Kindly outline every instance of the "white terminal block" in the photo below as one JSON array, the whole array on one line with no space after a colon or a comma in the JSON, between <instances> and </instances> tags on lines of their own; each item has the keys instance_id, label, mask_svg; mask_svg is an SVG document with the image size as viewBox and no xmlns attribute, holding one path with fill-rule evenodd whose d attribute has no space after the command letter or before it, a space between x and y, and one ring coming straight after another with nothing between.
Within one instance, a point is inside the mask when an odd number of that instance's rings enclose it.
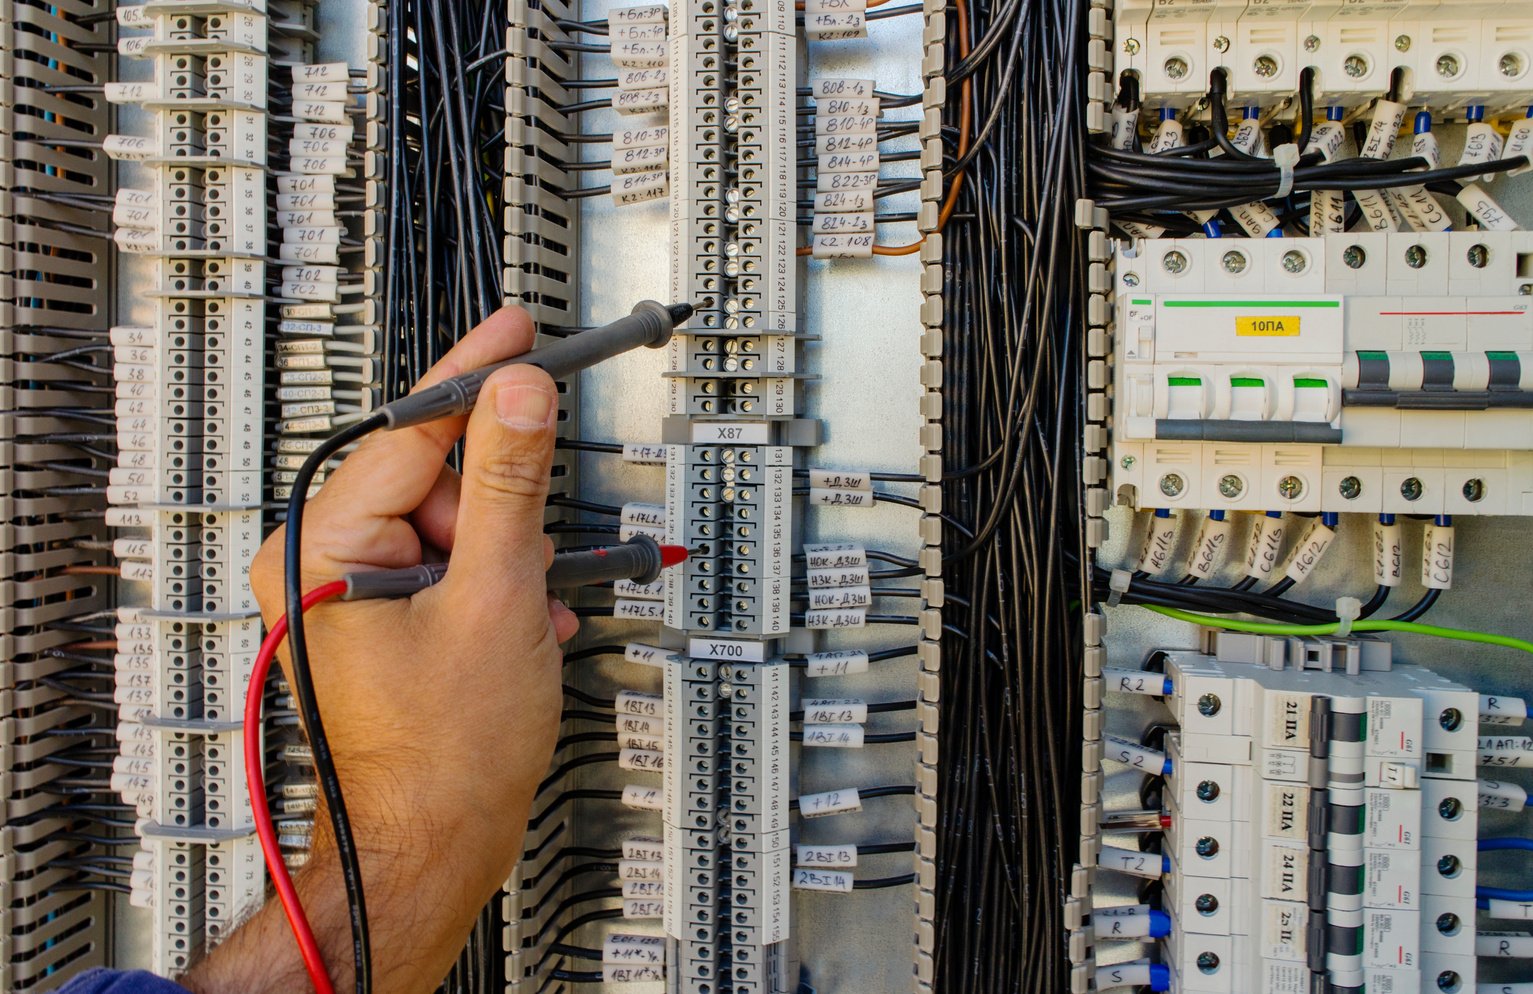
<instances>
[{"instance_id":1,"label":"white terminal block","mask_svg":"<svg viewBox=\"0 0 1533 994\"><path fill-rule=\"evenodd\" d=\"M1252 8L1243 3L1134 0L1116 5L1113 12L1114 79L1131 70L1140 77L1140 95L1146 108L1190 108L1206 90L1211 69L1223 67L1229 76L1229 104L1279 108L1297 89L1301 71L1315 69L1317 106L1363 107L1385 91L1395 70L1407 70L1416 97L1437 111L1457 110L1469 104L1485 105L1489 114L1520 112L1533 96L1533 16L1516 4L1473 0L1348 4L1333 0L1285 0Z\"/></svg>"},{"instance_id":2,"label":"white terminal block","mask_svg":"<svg viewBox=\"0 0 1533 994\"><path fill-rule=\"evenodd\" d=\"M1357 233L1321 239L1145 240L1117 260L1113 433L1109 465L1114 489L1130 487L1138 507L1471 515L1533 513L1533 300L1524 292L1517 259L1533 249L1533 232Z\"/></svg>"},{"instance_id":3,"label":"white terminal block","mask_svg":"<svg viewBox=\"0 0 1533 994\"><path fill-rule=\"evenodd\" d=\"M330 298L345 281L337 265L342 230L334 215L334 176L346 172L346 144L355 133L346 111L351 70L344 64L294 67L293 114L301 119L286 151L300 174L308 162L324 177L279 176L277 204L267 197L267 174L283 151L268 135L267 19L262 12L228 10L206 19L206 35L189 36L171 23L189 13L160 6L119 12L122 25L151 29L152 38L131 39L122 52L154 62L154 83L108 83L108 99L141 104L152 118L144 135L111 136L105 143L111 156L146 163L142 189L121 188L113 202L114 238L122 249L152 257L150 324L113 329L119 462L109 475L110 525L122 531L112 550L122 558L124 578L146 584L147 606L120 614L113 686L120 722L112 785L138 812L143 848L134 861L130 902L155 911L152 969L167 976L180 973L264 898L265 872L244 781L242 721L245 691L261 636L260 618L245 578L262 536L262 506L268 500L265 351L271 328L267 300L267 226L273 214L294 246L329 246L328 250L280 253L297 268L280 274L289 296ZM324 404L318 379L282 384L288 403Z\"/></svg>"}]
</instances>

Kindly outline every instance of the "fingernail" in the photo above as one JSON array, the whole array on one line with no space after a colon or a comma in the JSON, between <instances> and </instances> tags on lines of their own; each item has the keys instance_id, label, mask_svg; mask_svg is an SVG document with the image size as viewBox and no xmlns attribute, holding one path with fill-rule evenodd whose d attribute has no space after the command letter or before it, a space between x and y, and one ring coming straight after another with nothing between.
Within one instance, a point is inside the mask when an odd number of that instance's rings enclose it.
<instances>
[{"instance_id":1,"label":"fingernail","mask_svg":"<svg viewBox=\"0 0 1533 994\"><path fill-rule=\"evenodd\" d=\"M548 426L556 409L556 401L553 394L536 386L519 384L503 386L496 395L497 414L502 423L510 427L521 429L536 429Z\"/></svg>"}]
</instances>

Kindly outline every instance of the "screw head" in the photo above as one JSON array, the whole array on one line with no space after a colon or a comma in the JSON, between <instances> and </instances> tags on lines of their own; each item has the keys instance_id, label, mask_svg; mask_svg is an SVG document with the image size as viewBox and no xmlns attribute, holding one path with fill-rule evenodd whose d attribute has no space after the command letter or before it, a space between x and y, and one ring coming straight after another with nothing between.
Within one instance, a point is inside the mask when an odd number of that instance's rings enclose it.
<instances>
[{"instance_id":1,"label":"screw head","mask_svg":"<svg viewBox=\"0 0 1533 994\"><path fill-rule=\"evenodd\" d=\"M1165 253L1162 260L1163 268L1169 273L1175 275L1183 273L1186 269L1188 264L1187 257L1181 252L1174 249Z\"/></svg>"},{"instance_id":2,"label":"screw head","mask_svg":"<svg viewBox=\"0 0 1533 994\"><path fill-rule=\"evenodd\" d=\"M1342 257L1344 264L1354 270L1362 268L1366 261L1366 252L1361 246L1353 245L1347 247L1343 250Z\"/></svg>"},{"instance_id":3,"label":"screw head","mask_svg":"<svg viewBox=\"0 0 1533 994\"><path fill-rule=\"evenodd\" d=\"M1423 245L1417 244L1409 246L1406 250L1404 257L1406 264L1414 269L1419 269L1423 267L1428 260L1428 254L1426 249Z\"/></svg>"},{"instance_id":4,"label":"screw head","mask_svg":"<svg viewBox=\"0 0 1533 994\"><path fill-rule=\"evenodd\" d=\"M1199 783L1196 788L1196 796L1201 800L1207 802L1211 802L1217 799L1220 795L1221 791L1219 786L1215 781L1205 780Z\"/></svg>"},{"instance_id":5,"label":"screw head","mask_svg":"<svg viewBox=\"0 0 1533 994\"><path fill-rule=\"evenodd\" d=\"M1255 59L1252 66L1254 74L1261 78L1270 78L1277 75L1279 68L1278 60L1270 56L1264 55Z\"/></svg>"},{"instance_id":6,"label":"screw head","mask_svg":"<svg viewBox=\"0 0 1533 994\"><path fill-rule=\"evenodd\" d=\"M1462 979L1456 971L1450 970L1444 970L1438 974L1436 979L1437 987L1446 994L1455 994L1461 987Z\"/></svg>"},{"instance_id":7,"label":"screw head","mask_svg":"<svg viewBox=\"0 0 1533 994\"><path fill-rule=\"evenodd\" d=\"M1195 900L1195 907L1198 912L1203 915L1211 915L1216 912L1219 906L1218 898L1213 895L1204 893L1198 896Z\"/></svg>"},{"instance_id":8,"label":"screw head","mask_svg":"<svg viewBox=\"0 0 1533 994\"><path fill-rule=\"evenodd\" d=\"M1224 270L1232 274L1242 273L1247 267L1247 260L1245 254L1237 250L1232 250L1225 253L1222 257L1221 262Z\"/></svg>"},{"instance_id":9,"label":"screw head","mask_svg":"<svg viewBox=\"0 0 1533 994\"><path fill-rule=\"evenodd\" d=\"M1438 806L1439 816L1445 820L1452 821L1458 820L1461 816L1463 811L1463 803L1457 798L1449 797L1442 800Z\"/></svg>"},{"instance_id":10,"label":"screw head","mask_svg":"<svg viewBox=\"0 0 1533 994\"><path fill-rule=\"evenodd\" d=\"M1211 858L1219 853L1219 844L1217 840L1209 836L1203 836L1196 841L1195 846L1195 850L1198 855L1203 858Z\"/></svg>"},{"instance_id":11,"label":"screw head","mask_svg":"<svg viewBox=\"0 0 1533 994\"><path fill-rule=\"evenodd\" d=\"M1457 731L1463 724L1463 713L1457 708L1450 707L1443 710L1439 716L1440 727L1449 732Z\"/></svg>"},{"instance_id":12,"label":"screw head","mask_svg":"<svg viewBox=\"0 0 1533 994\"><path fill-rule=\"evenodd\" d=\"M1220 52L1228 51L1230 47L1230 39L1226 36L1221 35L1215 38L1213 45L1216 50Z\"/></svg>"},{"instance_id":13,"label":"screw head","mask_svg":"<svg viewBox=\"0 0 1533 994\"><path fill-rule=\"evenodd\" d=\"M1309 35L1303 41L1303 46L1306 52L1313 52L1318 50L1321 45L1321 39L1315 35Z\"/></svg>"},{"instance_id":14,"label":"screw head","mask_svg":"<svg viewBox=\"0 0 1533 994\"><path fill-rule=\"evenodd\" d=\"M1353 500L1361 495L1363 487L1360 479L1355 476L1347 476L1338 483L1338 492L1345 500Z\"/></svg>"},{"instance_id":15,"label":"screw head","mask_svg":"<svg viewBox=\"0 0 1533 994\"><path fill-rule=\"evenodd\" d=\"M1533 284L1525 283L1519 285L1518 293L1521 295L1533 295Z\"/></svg>"},{"instance_id":16,"label":"screw head","mask_svg":"<svg viewBox=\"0 0 1533 994\"><path fill-rule=\"evenodd\" d=\"M1226 498L1231 499L1237 498L1243 493L1244 484L1240 477L1233 474L1226 474L1219 479L1218 484L1219 493Z\"/></svg>"},{"instance_id":17,"label":"screw head","mask_svg":"<svg viewBox=\"0 0 1533 994\"><path fill-rule=\"evenodd\" d=\"M1471 266L1478 269L1485 268L1489 261L1490 251L1486 245L1476 243L1469 248L1466 253L1466 257Z\"/></svg>"},{"instance_id":18,"label":"screw head","mask_svg":"<svg viewBox=\"0 0 1533 994\"><path fill-rule=\"evenodd\" d=\"M1461 863L1458 857L1450 854L1440 857L1436 864L1437 873L1446 878L1455 878L1461 871Z\"/></svg>"},{"instance_id":19,"label":"screw head","mask_svg":"<svg viewBox=\"0 0 1533 994\"><path fill-rule=\"evenodd\" d=\"M1185 481L1181 475L1174 473L1167 473L1160 478L1159 487L1164 496L1175 498L1180 495L1185 487Z\"/></svg>"},{"instance_id":20,"label":"screw head","mask_svg":"<svg viewBox=\"0 0 1533 994\"><path fill-rule=\"evenodd\" d=\"M1218 970L1220 963L1218 955L1212 952L1206 951L1198 954L1196 958L1196 964L1201 973L1208 974L1212 974Z\"/></svg>"},{"instance_id":21,"label":"screw head","mask_svg":"<svg viewBox=\"0 0 1533 994\"><path fill-rule=\"evenodd\" d=\"M1190 66L1186 60L1178 56L1174 56L1164 61L1163 70L1167 78L1178 81L1186 78L1190 70Z\"/></svg>"},{"instance_id":22,"label":"screw head","mask_svg":"<svg viewBox=\"0 0 1533 994\"><path fill-rule=\"evenodd\" d=\"M1477 503L1483 499L1485 492L1485 485L1483 479L1473 478L1466 481L1461 489L1462 494L1466 500L1472 503Z\"/></svg>"},{"instance_id":23,"label":"screw head","mask_svg":"<svg viewBox=\"0 0 1533 994\"><path fill-rule=\"evenodd\" d=\"M1141 47L1139 40L1131 37L1125 40L1123 47L1124 52L1131 55L1136 54L1140 51Z\"/></svg>"},{"instance_id":24,"label":"screw head","mask_svg":"<svg viewBox=\"0 0 1533 994\"><path fill-rule=\"evenodd\" d=\"M1282 257L1282 266L1287 273L1297 274L1303 272L1307 266L1306 256L1298 250L1288 250Z\"/></svg>"},{"instance_id":25,"label":"screw head","mask_svg":"<svg viewBox=\"0 0 1533 994\"><path fill-rule=\"evenodd\" d=\"M1458 915L1450 912L1439 915L1436 921L1436 927L1440 934L1451 936L1457 934L1461 927L1461 920Z\"/></svg>"},{"instance_id":26,"label":"screw head","mask_svg":"<svg viewBox=\"0 0 1533 994\"><path fill-rule=\"evenodd\" d=\"M1211 717L1218 714L1222 708L1222 702L1219 696L1213 693L1205 693L1198 699L1197 706L1199 713L1206 717Z\"/></svg>"},{"instance_id":27,"label":"screw head","mask_svg":"<svg viewBox=\"0 0 1533 994\"><path fill-rule=\"evenodd\" d=\"M1424 485L1418 477L1408 477L1400 484L1400 493L1405 500L1413 502L1420 499L1424 492Z\"/></svg>"},{"instance_id":28,"label":"screw head","mask_svg":"<svg viewBox=\"0 0 1533 994\"><path fill-rule=\"evenodd\" d=\"M1441 78L1448 79L1454 78L1460 74L1462 67L1460 60L1457 56L1450 53L1446 53L1438 57L1435 63L1435 71Z\"/></svg>"},{"instance_id":29,"label":"screw head","mask_svg":"<svg viewBox=\"0 0 1533 994\"><path fill-rule=\"evenodd\" d=\"M1120 460L1120 465L1124 470L1131 469L1136 462L1135 457L1131 456L1125 456Z\"/></svg>"},{"instance_id":30,"label":"screw head","mask_svg":"<svg viewBox=\"0 0 1533 994\"><path fill-rule=\"evenodd\" d=\"M1512 79L1522 76L1526 65L1524 59L1516 53L1509 52L1502 55L1498 61L1498 70L1505 78Z\"/></svg>"},{"instance_id":31,"label":"screw head","mask_svg":"<svg viewBox=\"0 0 1533 994\"><path fill-rule=\"evenodd\" d=\"M1396 36L1393 43L1396 50L1403 53L1408 51L1411 47L1412 41L1408 35L1403 34Z\"/></svg>"},{"instance_id":32,"label":"screw head","mask_svg":"<svg viewBox=\"0 0 1533 994\"><path fill-rule=\"evenodd\" d=\"M1301 479L1292 475L1282 477L1277 486L1279 496L1286 500L1297 500L1304 493L1304 485Z\"/></svg>"},{"instance_id":33,"label":"screw head","mask_svg":"<svg viewBox=\"0 0 1533 994\"><path fill-rule=\"evenodd\" d=\"M1347 56L1343 63L1343 71L1349 78L1360 79L1368 75L1370 68L1370 62L1362 55L1355 54Z\"/></svg>"},{"instance_id":34,"label":"screw head","mask_svg":"<svg viewBox=\"0 0 1533 994\"><path fill-rule=\"evenodd\" d=\"M1122 278L1123 284L1128 287L1137 287L1141 281L1139 277L1136 273L1130 272L1124 274Z\"/></svg>"}]
</instances>

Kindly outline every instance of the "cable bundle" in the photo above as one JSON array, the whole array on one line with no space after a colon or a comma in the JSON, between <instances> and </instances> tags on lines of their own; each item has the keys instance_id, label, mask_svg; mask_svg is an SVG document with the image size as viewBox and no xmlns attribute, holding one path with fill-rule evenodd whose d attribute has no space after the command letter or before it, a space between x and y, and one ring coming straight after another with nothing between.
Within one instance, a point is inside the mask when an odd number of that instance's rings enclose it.
<instances>
[{"instance_id":1,"label":"cable bundle","mask_svg":"<svg viewBox=\"0 0 1533 994\"><path fill-rule=\"evenodd\" d=\"M388 6L385 53L387 162L384 168L383 384L385 401L402 395L466 332L499 307L502 300L501 204L504 148L506 4L451 4L438 0L403 0ZM465 949L440 988L447 994L471 994L503 988L503 958L500 954L500 900L495 900L483 910Z\"/></svg>"},{"instance_id":2,"label":"cable bundle","mask_svg":"<svg viewBox=\"0 0 1533 994\"><path fill-rule=\"evenodd\" d=\"M505 4L457 4L431 0L407 0L388 7L386 108L390 153L386 169L384 320L385 400L401 395L464 333L500 306L502 273L501 219L505 108Z\"/></svg>"},{"instance_id":3,"label":"cable bundle","mask_svg":"<svg viewBox=\"0 0 1533 994\"><path fill-rule=\"evenodd\" d=\"M1081 541L1078 481L1081 388L1079 328L1084 327L1084 256L1071 211L1084 188L1084 93L1076 61L1085 9L1077 2L1050 4L1005 0L971 9L972 53L954 62L958 40L949 42L948 91L972 77L975 133L958 216L945 232L944 460L950 468L944 488L944 507L963 527L949 526L945 548L947 589L959 595L944 612L950 626L969 634L943 642L936 990L980 992L1062 990L1068 987L1062 913L1070 869L1075 859L1081 653L1073 586ZM950 125L960 117L952 100L944 112Z\"/></svg>"},{"instance_id":4,"label":"cable bundle","mask_svg":"<svg viewBox=\"0 0 1533 994\"><path fill-rule=\"evenodd\" d=\"M1133 226L1154 226L1174 237L1210 230L1217 238L1223 227L1221 220L1204 216L1230 209L1236 227L1250 228L1240 212L1252 205L1269 220L1251 235L1259 237L1273 229L1315 235L1345 230L1349 223L1377 211L1393 216L1375 191L1395 191L1398 211L1417 230L1445 230L1448 222L1433 194L1456 199L1482 227L1508 230L1513 226L1504 212L1474 180L1527 168L1527 155L1511 150L1503 158L1438 166L1435 141L1413 146L1410 154L1389 158L1406 105L1395 84L1374 104L1371 123L1354 122L1360 155L1349 158L1335 158L1343 142L1342 110L1330 107L1325 125L1335 144L1316 140L1313 70L1305 69L1296 98L1298 113L1293 123L1279 122L1270 127L1274 147L1292 141L1293 158L1286 164L1251 153L1228 136L1227 83L1223 69L1212 71L1206 98L1210 121L1187 128L1187 144L1169 141L1171 147L1140 150L1137 132L1125 132L1116 144L1105 137L1093 143L1088 162L1093 200L1127 231ZM1113 110L1126 121L1136 120L1141 110L1133 77L1125 77ZM1417 113L1416 132L1430 139L1431 114ZM1241 130L1260 139L1260 127L1252 117ZM1373 230L1395 230L1391 219L1381 226L1370 224ZM1333 212L1336 218L1328 227L1317 222ZM1424 222L1418 207L1431 213L1432 223Z\"/></svg>"}]
</instances>

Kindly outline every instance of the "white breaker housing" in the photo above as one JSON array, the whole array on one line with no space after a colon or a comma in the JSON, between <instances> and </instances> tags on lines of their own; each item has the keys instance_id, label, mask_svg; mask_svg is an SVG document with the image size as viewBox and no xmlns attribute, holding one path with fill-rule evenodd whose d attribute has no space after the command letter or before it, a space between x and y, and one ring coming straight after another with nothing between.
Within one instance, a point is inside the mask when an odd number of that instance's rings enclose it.
<instances>
[{"instance_id":1,"label":"white breaker housing","mask_svg":"<svg viewBox=\"0 0 1533 994\"><path fill-rule=\"evenodd\" d=\"M1122 246L1116 258L1112 336L1110 480L1115 494L1138 507L1477 515L1533 514L1533 233L1480 231L1439 233L1353 233L1321 239L1152 239Z\"/></svg>"},{"instance_id":2,"label":"white breaker housing","mask_svg":"<svg viewBox=\"0 0 1533 994\"><path fill-rule=\"evenodd\" d=\"M1165 699L1179 728L1166 735L1172 765L1162 801L1172 820L1166 838L1165 908L1174 923L1162 946L1174 991L1219 994L1262 991L1302 994L1318 976L1333 991L1474 990L1475 979L1476 756L1478 695L1417 665L1356 672L1280 668L1244 661L1264 658L1260 636L1217 635L1218 656L1171 650L1164 657L1174 691Z\"/></svg>"},{"instance_id":3,"label":"white breaker housing","mask_svg":"<svg viewBox=\"0 0 1533 994\"><path fill-rule=\"evenodd\" d=\"M1518 116L1533 96L1533 9L1519 0L1250 0L1125 0L1113 6L1113 79L1129 71L1137 75L1144 107L1189 109L1208 91L1210 71L1220 66L1228 72L1230 104L1275 108L1292 102L1303 69L1315 69L1317 104L1353 108L1366 105L1389 89L1395 69L1402 69L1417 100L1444 113L1471 105L1484 106L1491 116L1515 110Z\"/></svg>"}]
</instances>

